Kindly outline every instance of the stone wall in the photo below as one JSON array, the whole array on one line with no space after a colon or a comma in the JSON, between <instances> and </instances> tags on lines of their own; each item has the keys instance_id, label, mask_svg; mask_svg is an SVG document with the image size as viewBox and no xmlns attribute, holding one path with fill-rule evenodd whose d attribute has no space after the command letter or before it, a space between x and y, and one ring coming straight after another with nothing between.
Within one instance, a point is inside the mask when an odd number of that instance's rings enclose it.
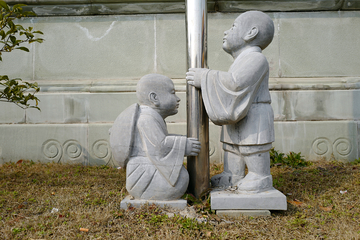
<instances>
[{"instance_id":1,"label":"stone wall","mask_svg":"<svg viewBox=\"0 0 360 240\"><path fill-rule=\"evenodd\" d=\"M113 164L111 153L108 147L108 130L119 113L136 100L135 87L138 79L148 73L160 73L172 78L181 101L179 114L167 119L169 132L186 134L186 117L185 74L186 70L185 15L179 9L179 13L163 14L138 14L126 15L121 12L111 15L47 16L42 12L41 17L26 19L21 22L44 32L45 43L31 45L29 53L21 52L5 53L0 68L0 73L40 83L41 91L39 95L41 112L34 109L23 110L9 103L1 103L0 134L0 162L28 159L44 161L74 162L88 164ZM357 1L315 1L307 1L309 6L321 6L320 10L338 10L334 11L302 12L267 12L275 22L276 30L274 41L264 52L270 64L271 72L270 87L275 117L276 141L274 145L276 149L286 152L291 151L300 152L310 160L322 158L344 160L353 160L360 157L359 125L360 111L358 105L360 98L360 40L358 36L360 29L360 12L339 10L352 6L359 6ZM221 48L223 32L228 29L239 13L211 12L208 16L208 64L210 68L226 71L233 61ZM219 128L211 123L210 130L211 162L221 162L221 146L219 142ZM216 1L213 11L227 5L228 11L254 7L269 1ZM63 9L58 1L45 1L47 5ZM79 4L84 7L85 1L60 1L69 5ZM27 1L34 10L42 1ZM139 10L140 3L134 2L132 7ZM168 4L184 4L180 1L168 1ZM160 4L155 1L141 1L150 4ZM123 4L119 1L110 4ZM97 1L91 1L91 6Z\"/></svg>"}]
</instances>

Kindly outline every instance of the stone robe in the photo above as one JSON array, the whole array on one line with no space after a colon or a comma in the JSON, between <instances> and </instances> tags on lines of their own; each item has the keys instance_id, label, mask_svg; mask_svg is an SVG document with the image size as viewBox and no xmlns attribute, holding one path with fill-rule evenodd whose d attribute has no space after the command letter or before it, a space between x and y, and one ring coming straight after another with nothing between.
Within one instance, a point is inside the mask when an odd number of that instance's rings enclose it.
<instances>
[{"instance_id":1,"label":"stone robe","mask_svg":"<svg viewBox=\"0 0 360 240\"><path fill-rule=\"evenodd\" d=\"M205 107L210 119L217 125L222 125L221 141L228 144L239 145L260 145L270 143L274 141L274 118L268 86L269 72L269 66L265 56L261 53L261 49L257 47L251 47L240 54L231 66L228 72L212 70L204 70L199 73L201 80L201 90Z\"/></svg>"},{"instance_id":2,"label":"stone robe","mask_svg":"<svg viewBox=\"0 0 360 240\"><path fill-rule=\"evenodd\" d=\"M183 165L183 162L187 140L185 136L169 135L167 131L166 123L158 113L148 106L140 106L137 113L128 114L123 118L134 116L138 116L130 126L124 127L123 132L129 131L131 128L132 140L130 141L129 152L127 158L122 155L122 161L125 162L127 178L126 181L126 187L129 193L137 199L156 200L172 200L180 198L185 192L187 188L189 180L189 175ZM121 135L122 138L130 137ZM117 122L118 118L113 125Z\"/></svg>"}]
</instances>

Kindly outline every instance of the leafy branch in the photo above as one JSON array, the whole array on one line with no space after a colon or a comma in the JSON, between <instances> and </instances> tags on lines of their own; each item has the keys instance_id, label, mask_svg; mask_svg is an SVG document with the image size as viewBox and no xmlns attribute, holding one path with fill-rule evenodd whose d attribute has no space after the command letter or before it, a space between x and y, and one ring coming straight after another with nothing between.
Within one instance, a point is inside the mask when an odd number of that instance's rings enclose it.
<instances>
[{"instance_id":1,"label":"leafy branch","mask_svg":"<svg viewBox=\"0 0 360 240\"><path fill-rule=\"evenodd\" d=\"M42 43L44 39L35 37L36 34L44 34L40 31L36 31L31 27L25 28L19 24L15 24L14 20L26 17L36 16L36 14L32 12L24 11L22 7L27 5L21 4L17 4L11 7L6 3L4 1L0 0L0 61L2 61L2 52L10 52L16 49L29 52L28 48L20 45L26 43L30 44L35 42ZM24 109L29 108L35 108L39 110L38 104L39 100L35 95L40 89L37 83L24 82L19 78L11 79L6 75L0 75L0 84L3 88L0 92L0 101L16 103L15 104ZM35 100L35 106L27 102L31 100Z\"/></svg>"}]
</instances>

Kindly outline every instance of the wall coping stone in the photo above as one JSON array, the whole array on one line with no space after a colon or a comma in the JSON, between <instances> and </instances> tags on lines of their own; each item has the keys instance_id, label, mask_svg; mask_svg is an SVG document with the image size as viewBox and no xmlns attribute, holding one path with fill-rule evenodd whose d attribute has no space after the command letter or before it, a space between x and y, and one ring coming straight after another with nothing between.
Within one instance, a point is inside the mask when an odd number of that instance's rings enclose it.
<instances>
[{"instance_id":1,"label":"wall coping stone","mask_svg":"<svg viewBox=\"0 0 360 240\"><path fill-rule=\"evenodd\" d=\"M87 92L91 93L106 92L135 92L138 79L129 79L107 80L64 80L44 80L36 81L38 84L42 92ZM338 77L332 78L269 78L269 87L270 91L304 90L339 90L360 89L360 77ZM174 83L176 91L182 92L186 92L186 84L185 79L172 79ZM34 82L33 80L28 82Z\"/></svg>"},{"instance_id":2,"label":"wall coping stone","mask_svg":"<svg viewBox=\"0 0 360 240\"><path fill-rule=\"evenodd\" d=\"M185 0L169 0L165 1L157 0L6 0L10 4L23 3L29 5L26 10L32 10L39 16L69 16L92 15L130 14L143 14L166 13L185 13ZM218 1L212 0L208 0L208 12L241 12L251 10L259 10L267 12L278 11L327 11L350 10L360 10L360 0L303 0L301 1L295 0L222 0Z\"/></svg>"}]
</instances>

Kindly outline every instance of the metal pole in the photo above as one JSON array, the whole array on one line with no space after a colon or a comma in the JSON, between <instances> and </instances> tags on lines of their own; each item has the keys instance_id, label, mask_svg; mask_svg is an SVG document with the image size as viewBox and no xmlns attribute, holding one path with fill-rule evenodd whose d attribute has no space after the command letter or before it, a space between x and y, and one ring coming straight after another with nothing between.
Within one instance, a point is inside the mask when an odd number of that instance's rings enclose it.
<instances>
[{"instance_id":1,"label":"metal pole","mask_svg":"<svg viewBox=\"0 0 360 240\"><path fill-rule=\"evenodd\" d=\"M188 188L188 192L192 193L196 198L200 198L201 194L206 191L209 187L209 121L202 101L201 92L191 85L187 84L187 136L198 138L201 144L201 151L197 157L187 157L187 168L190 176L190 180ZM186 0L186 20L187 42L187 68L207 68L207 0Z\"/></svg>"}]
</instances>

